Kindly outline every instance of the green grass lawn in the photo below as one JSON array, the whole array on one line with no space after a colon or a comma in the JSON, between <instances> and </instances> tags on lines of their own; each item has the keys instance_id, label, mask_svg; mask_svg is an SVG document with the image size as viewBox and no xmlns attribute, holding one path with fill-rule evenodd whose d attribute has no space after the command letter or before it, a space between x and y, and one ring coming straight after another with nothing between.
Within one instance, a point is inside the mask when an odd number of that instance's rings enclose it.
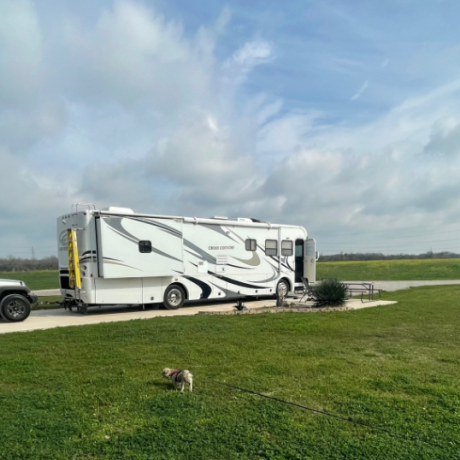
<instances>
[{"instance_id":1,"label":"green grass lawn","mask_svg":"<svg viewBox=\"0 0 460 460\"><path fill-rule=\"evenodd\" d=\"M41 289L55 289L59 288L58 270L43 270L41 271L11 272L0 272L0 278L6 279L10 279L21 280L25 282L28 287L32 290Z\"/></svg>"},{"instance_id":2,"label":"green grass lawn","mask_svg":"<svg viewBox=\"0 0 460 460\"><path fill-rule=\"evenodd\" d=\"M317 279L330 278L336 278L343 281L362 280L376 281L379 280L441 280L460 279L460 259L423 259L419 260L403 260L369 261L331 262L317 262Z\"/></svg>"},{"instance_id":3,"label":"green grass lawn","mask_svg":"<svg viewBox=\"0 0 460 460\"><path fill-rule=\"evenodd\" d=\"M63 301L63 297L59 295L60 296L40 296L38 299L38 304L33 304L32 307L33 310L54 309L59 308L63 308L61 301L62 302Z\"/></svg>"},{"instance_id":4,"label":"green grass lawn","mask_svg":"<svg viewBox=\"0 0 460 460\"><path fill-rule=\"evenodd\" d=\"M423 260L407 260L373 261L331 262L318 262L317 267L317 280L324 278L336 278L340 280L367 280L371 281L384 280L428 280L451 279L460 279L460 259L427 259ZM58 271L31 271L29 272L0 272L0 278L16 279L23 280L32 289L52 289L59 288Z\"/></svg>"},{"instance_id":5,"label":"green grass lawn","mask_svg":"<svg viewBox=\"0 0 460 460\"><path fill-rule=\"evenodd\" d=\"M398 305L340 313L295 314L289 313L240 316L203 316L163 318L0 335L0 426L1 438L0 459L300 459L460 459L460 286L442 286L387 293L384 298L398 300ZM207 378L229 383L390 430L391 435L306 411L211 383ZM193 394L174 392L168 382L161 377L161 369L167 367L189 368L194 373L196 390ZM421 441L434 443L442 447L433 447Z\"/></svg>"}]
</instances>

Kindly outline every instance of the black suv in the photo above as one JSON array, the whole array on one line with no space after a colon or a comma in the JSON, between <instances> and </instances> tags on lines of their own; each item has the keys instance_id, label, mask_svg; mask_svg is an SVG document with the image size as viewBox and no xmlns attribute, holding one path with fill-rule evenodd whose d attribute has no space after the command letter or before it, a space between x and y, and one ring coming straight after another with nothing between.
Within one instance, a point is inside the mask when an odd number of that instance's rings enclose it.
<instances>
[{"instance_id":1,"label":"black suv","mask_svg":"<svg viewBox=\"0 0 460 460\"><path fill-rule=\"evenodd\" d=\"M35 303L38 299L37 296L32 294L23 281L6 279L0 279L0 316L4 318L7 321L12 321L16 322L25 320L30 315L31 309L31 303Z\"/></svg>"}]
</instances>

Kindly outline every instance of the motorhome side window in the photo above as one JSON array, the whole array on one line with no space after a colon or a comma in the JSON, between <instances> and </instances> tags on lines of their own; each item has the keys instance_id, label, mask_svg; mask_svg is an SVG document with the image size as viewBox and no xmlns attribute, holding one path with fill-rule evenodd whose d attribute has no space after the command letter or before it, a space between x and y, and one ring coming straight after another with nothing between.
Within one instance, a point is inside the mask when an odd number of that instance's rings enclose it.
<instances>
[{"instance_id":1,"label":"motorhome side window","mask_svg":"<svg viewBox=\"0 0 460 460\"><path fill-rule=\"evenodd\" d=\"M292 256L293 254L293 241L291 240L283 240L281 243L281 255L284 256Z\"/></svg>"},{"instance_id":2,"label":"motorhome side window","mask_svg":"<svg viewBox=\"0 0 460 460\"><path fill-rule=\"evenodd\" d=\"M257 245L257 241L254 239L246 239L246 250L249 251L256 251Z\"/></svg>"},{"instance_id":3,"label":"motorhome side window","mask_svg":"<svg viewBox=\"0 0 460 460\"><path fill-rule=\"evenodd\" d=\"M278 244L277 240L266 240L265 243L265 254L269 256L277 256L278 254Z\"/></svg>"},{"instance_id":4,"label":"motorhome side window","mask_svg":"<svg viewBox=\"0 0 460 460\"><path fill-rule=\"evenodd\" d=\"M142 253L151 253L152 251L152 246L151 241L147 240L142 240L138 242L139 246L139 252Z\"/></svg>"}]
</instances>

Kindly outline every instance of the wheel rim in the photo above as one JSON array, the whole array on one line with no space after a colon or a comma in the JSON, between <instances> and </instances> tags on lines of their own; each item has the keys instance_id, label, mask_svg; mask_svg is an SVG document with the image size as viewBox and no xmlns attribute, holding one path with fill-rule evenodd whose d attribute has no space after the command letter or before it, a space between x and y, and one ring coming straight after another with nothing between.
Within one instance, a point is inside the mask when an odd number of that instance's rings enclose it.
<instances>
[{"instance_id":1,"label":"wheel rim","mask_svg":"<svg viewBox=\"0 0 460 460\"><path fill-rule=\"evenodd\" d=\"M278 286L278 296L281 297L285 297L288 291L287 286L285 282L280 282Z\"/></svg>"},{"instance_id":2,"label":"wheel rim","mask_svg":"<svg viewBox=\"0 0 460 460\"><path fill-rule=\"evenodd\" d=\"M25 307L24 303L18 300L13 300L7 304L6 309L7 312L10 317L14 318L18 318L24 315L25 313Z\"/></svg>"},{"instance_id":3,"label":"wheel rim","mask_svg":"<svg viewBox=\"0 0 460 460\"><path fill-rule=\"evenodd\" d=\"M167 297L168 301L168 303L172 306L178 306L181 304L182 300L182 293L178 288L174 288L170 290Z\"/></svg>"}]
</instances>

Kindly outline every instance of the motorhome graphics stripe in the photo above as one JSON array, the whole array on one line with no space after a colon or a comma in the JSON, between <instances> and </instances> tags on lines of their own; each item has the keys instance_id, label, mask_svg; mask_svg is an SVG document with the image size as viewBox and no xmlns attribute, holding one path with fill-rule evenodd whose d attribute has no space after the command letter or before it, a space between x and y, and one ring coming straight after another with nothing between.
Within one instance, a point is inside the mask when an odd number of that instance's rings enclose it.
<instances>
[{"instance_id":1,"label":"motorhome graphics stripe","mask_svg":"<svg viewBox=\"0 0 460 460\"><path fill-rule=\"evenodd\" d=\"M227 238L231 239L233 242L237 242L235 239L228 235L230 234L226 233L231 231L229 230L224 230L224 227L217 224L213 225L209 224L198 224L199 226L204 227L212 231L214 231L220 234L221 234Z\"/></svg>"},{"instance_id":2,"label":"motorhome graphics stripe","mask_svg":"<svg viewBox=\"0 0 460 460\"><path fill-rule=\"evenodd\" d=\"M261 286L253 285L232 279L215 273L208 270L208 274L210 274L215 277L223 280L231 284L238 286L250 288L255 289L261 289ZM255 284L258 281L254 281Z\"/></svg>"},{"instance_id":3,"label":"motorhome graphics stripe","mask_svg":"<svg viewBox=\"0 0 460 460\"><path fill-rule=\"evenodd\" d=\"M182 238L183 234L178 230L174 228L164 224L158 222L154 220L150 220L139 218L128 218L128 219L137 221L151 225L159 228L164 231L173 235L179 238Z\"/></svg>"},{"instance_id":4,"label":"motorhome graphics stripe","mask_svg":"<svg viewBox=\"0 0 460 460\"><path fill-rule=\"evenodd\" d=\"M237 260L248 265L253 266L255 267L260 265L260 259L256 251L254 251L252 252L252 256L250 259L244 260L246 259L242 259L232 256L232 257Z\"/></svg>"},{"instance_id":5,"label":"motorhome graphics stripe","mask_svg":"<svg viewBox=\"0 0 460 460\"><path fill-rule=\"evenodd\" d=\"M122 236L130 241L136 243L136 245L139 241L139 239L126 230L121 224L121 222L122 218L116 218L112 217L110 218L105 218L104 216L103 220L111 229L121 236Z\"/></svg>"},{"instance_id":6,"label":"motorhome graphics stripe","mask_svg":"<svg viewBox=\"0 0 460 460\"><path fill-rule=\"evenodd\" d=\"M216 264L216 258L209 254L193 243L186 239L183 239L183 245L196 252L201 258L203 260L207 261L212 264ZM124 228L121 224L122 218L115 218L119 221L109 222L104 218L107 224L121 235L132 241L138 243L140 240L126 230ZM177 237L182 238L183 234L177 230L169 226L153 221L135 218L126 218L133 220L152 225ZM218 232L236 242L233 238L229 237L219 226L219 230L208 224L201 224L205 227ZM182 260L177 259L157 249L152 247L152 252L159 254L177 261L182 262ZM244 263L247 263L252 266L255 261L254 255L250 260L251 262L240 260ZM190 254L195 256L197 255L186 251ZM242 269L245 267L237 267ZM245 241L239 237L243 242Z\"/></svg>"},{"instance_id":7,"label":"motorhome graphics stripe","mask_svg":"<svg viewBox=\"0 0 460 460\"><path fill-rule=\"evenodd\" d=\"M106 264L111 264L123 266L130 268L131 268L138 271L143 271L139 269L128 265L119 260L105 257L103 257L103 263Z\"/></svg>"},{"instance_id":8,"label":"motorhome graphics stripe","mask_svg":"<svg viewBox=\"0 0 460 460\"><path fill-rule=\"evenodd\" d=\"M294 272L295 270L291 267L289 263L288 256L285 256L285 262L287 266L288 266L290 270Z\"/></svg>"},{"instance_id":9,"label":"motorhome graphics stripe","mask_svg":"<svg viewBox=\"0 0 460 460\"><path fill-rule=\"evenodd\" d=\"M199 298L204 299L208 299L211 293L212 289L211 287L201 280L198 279L190 276L184 276L184 277L200 287L202 291L201 297Z\"/></svg>"},{"instance_id":10,"label":"motorhome graphics stripe","mask_svg":"<svg viewBox=\"0 0 460 460\"><path fill-rule=\"evenodd\" d=\"M240 267L235 265L227 264L225 265L227 266L240 269L245 270L252 270L251 268L245 267ZM189 263L195 267L199 268L198 267L198 264L192 263L194 262L189 261Z\"/></svg>"},{"instance_id":11,"label":"motorhome graphics stripe","mask_svg":"<svg viewBox=\"0 0 460 460\"><path fill-rule=\"evenodd\" d=\"M216 263L216 259L210 256L207 258L203 258L196 254L187 250L184 251L191 255L200 259L201 260L206 261L210 263L215 265ZM243 270L252 270L252 268L248 267L244 267L231 264L228 264L228 263L224 265L231 267ZM191 262L193 266L199 266L197 265Z\"/></svg>"},{"instance_id":12,"label":"motorhome graphics stripe","mask_svg":"<svg viewBox=\"0 0 460 460\"><path fill-rule=\"evenodd\" d=\"M167 254L152 246L152 252L164 257L169 258L169 259L177 261L182 263L183 261L183 260L176 258L168 254Z\"/></svg>"},{"instance_id":13,"label":"motorhome graphics stripe","mask_svg":"<svg viewBox=\"0 0 460 460\"><path fill-rule=\"evenodd\" d=\"M269 257L276 262L280 262L281 265L285 268L291 271L295 271L292 268L281 261L279 256L267 256ZM265 250L261 247L263 246L257 245L262 252L265 253Z\"/></svg>"},{"instance_id":14,"label":"motorhome graphics stripe","mask_svg":"<svg viewBox=\"0 0 460 460\"><path fill-rule=\"evenodd\" d=\"M95 261L95 257L89 256L85 256L87 257L80 258L79 261L80 263L84 263L90 261L90 262Z\"/></svg>"},{"instance_id":15,"label":"motorhome graphics stripe","mask_svg":"<svg viewBox=\"0 0 460 460\"><path fill-rule=\"evenodd\" d=\"M244 296L237 291L233 291L229 289L221 287L214 283L211 283L212 285L221 291L224 292L226 298L227 297L233 297ZM214 298L215 300L215 297Z\"/></svg>"},{"instance_id":16,"label":"motorhome graphics stripe","mask_svg":"<svg viewBox=\"0 0 460 460\"><path fill-rule=\"evenodd\" d=\"M229 229L228 229L231 233L237 237L241 242L245 243L245 239L244 239L233 230ZM249 238L248 236L247 238Z\"/></svg>"},{"instance_id":17,"label":"motorhome graphics stripe","mask_svg":"<svg viewBox=\"0 0 460 460\"><path fill-rule=\"evenodd\" d=\"M107 225L114 231L121 236L136 244L138 244L140 240L135 236L126 230L121 224L122 218L117 218L119 221L109 222L104 218ZM184 262L183 261L172 256L152 246L152 252L164 257L180 262ZM178 235L173 235L176 236Z\"/></svg>"},{"instance_id":18,"label":"motorhome graphics stripe","mask_svg":"<svg viewBox=\"0 0 460 460\"><path fill-rule=\"evenodd\" d=\"M244 267L231 264L228 264L227 262L226 266L227 266L240 269L245 270L254 270L250 267Z\"/></svg>"},{"instance_id":19,"label":"motorhome graphics stripe","mask_svg":"<svg viewBox=\"0 0 460 460\"><path fill-rule=\"evenodd\" d=\"M271 277L267 279L257 281L253 281L251 280L249 281L255 283L259 282L261 283L263 282L267 282L272 281L278 278L279 276L278 272L274 267L270 265L273 271L273 273Z\"/></svg>"},{"instance_id":20,"label":"motorhome graphics stripe","mask_svg":"<svg viewBox=\"0 0 460 460\"><path fill-rule=\"evenodd\" d=\"M212 264L216 264L216 258L206 252L194 244L189 241L184 239L183 241L184 245L185 246L194 251L195 251L196 254L191 253L190 251L185 251L192 255L196 257L201 257L201 259L208 262Z\"/></svg>"}]
</instances>

